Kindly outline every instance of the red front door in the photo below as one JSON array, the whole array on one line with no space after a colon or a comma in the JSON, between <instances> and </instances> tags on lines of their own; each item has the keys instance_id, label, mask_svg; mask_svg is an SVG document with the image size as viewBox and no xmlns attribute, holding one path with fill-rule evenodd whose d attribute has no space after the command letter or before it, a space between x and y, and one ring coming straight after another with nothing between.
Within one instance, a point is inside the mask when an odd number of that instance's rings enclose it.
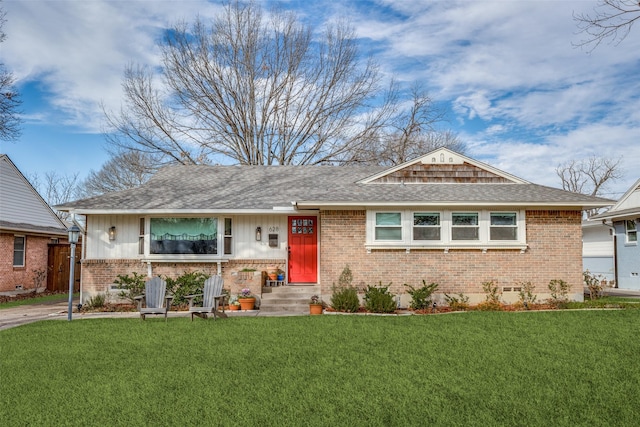
<instances>
[{"instance_id":1,"label":"red front door","mask_svg":"<svg viewBox=\"0 0 640 427\"><path fill-rule=\"evenodd\" d=\"M290 216L288 220L289 267L288 277L290 283L315 283L317 279L317 218L312 216Z\"/></svg>"}]
</instances>

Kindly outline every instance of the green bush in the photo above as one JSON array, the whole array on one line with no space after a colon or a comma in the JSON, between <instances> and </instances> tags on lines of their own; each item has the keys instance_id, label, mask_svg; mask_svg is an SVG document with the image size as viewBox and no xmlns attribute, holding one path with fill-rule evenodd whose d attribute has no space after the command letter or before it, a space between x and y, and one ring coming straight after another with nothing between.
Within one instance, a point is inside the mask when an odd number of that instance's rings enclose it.
<instances>
[{"instance_id":1,"label":"green bush","mask_svg":"<svg viewBox=\"0 0 640 427\"><path fill-rule=\"evenodd\" d=\"M490 281L482 283L483 290L486 294L485 301L477 305L477 309L481 311L498 311L502 310L502 304L500 298L501 294L497 286L494 281Z\"/></svg>"},{"instance_id":2,"label":"green bush","mask_svg":"<svg viewBox=\"0 0 640 427\"><path fill-rule=\"evenodd\" d=\"M519 301L524 307L528 309L532 305L536 303L537 297L533 292L534 288L533 284L529 281L527 282L519 282L515 284L521 288L518 293Z\"/></svg>"},{"instance_id":3,"label":"green bush","mask_svg":"<svg viewBox=\"0 0 640 427\"><path fill-rule=\"evenodd\" d=\"M85 304L88 309L95 309L102 308L106 305L107 301L107 294L101 293L90 297L86 304Z\"/></svg>"},{"instance_id":4,"label":"green bush","mask_svg":"<svg viewBox=\"0 0 640 427\"><path fill-rule=\"evenodd\" d=\"M600 275L591 274L589 270L583 271L583 279L586 287L589 289L590 299L594 300L598 299L602 297L603 286L601 282L604 276Z\"/></svg>"},{"instance_id":5,"label":"green bush","mask_svg":"<svg viewBox=\"0 0 640 427\"><path fill-rule=\"evenodd\" d=\"M444 296L445 300L449 306L453 311L466 311L469 307L469 297L464 295L463 293L459 293L458 296L453 296L445 293Z\"/></svg>"},{"instance_id":6,"label":"green bush","mask_svg":"<svg viewBox=\"0 0 640 427\"><path fill-rule=\"evenodd\" d=\"M439 285L436 283L430 283L428 286L423 278L422 282L423 286L417 289L410 285L404 285L409 288L408 292L412 298L410 305L411 308L415 310L426 309L431 308L432 302L431 296L437 289Z\"/></svg>"},{"instance_id":7,"label":"green bush","mask_svg":"<svg viewBox=\"0 0 640 427\"><path fill-rule=\"evenodd\" d=\"M188 300L184 297L188 295L199 294L203 293L204 282L210 276L202 272L185 272L184 274L175 279L165 278L167 285L167 292L174 295L173 305L178 306L188 304ZM202 297L199 297L194 298L194 303L198 304L202 302Z\"/></svg>"},{"instance_id":8,"label":"green bush","mask_svg":"<svg viewBox=\"0 0 640 427\"><path fill-rule=\"evenodd\" d=\"M348 287L352 287L353 276L351 271L348 265L346 265L338 279L338 286L342 288Z\"/></svg>"},{"instance_id":9,"label":"green bush","mask_svg":"<svg viewBox=\"0 0 640 427\"><path fill-rule=\"evenodd\" d=\"M372 286L366 286L364 298L364 306L367 311L375 313L390 313L396 311L396 303L394 299L394 295L388 292L388 286L382 286L381 281L378 287Z\"/></svg>"},{"instance_id":10,"label":"green bush","mask_svg":"<svg viewBox=\"0 0 640 427\"><path fill-rule=\"evenodd\" d=\"M567 308L568 304L568 294L570 287L568 283L563 280L559 279L554 279L549 282L548 287L551 293L551 297L548 302L558 308Z\"/></svg>"},{"instance_id":11,"label":"green bush","mask_svg":"<svg viewBox=\"0 0 640 427\"><path fill-rule=\"evenodd\" d=\"M360 305L357 290L356 288L351 286L345 287L337 287L333 284L332 290L331 303L331 307L337 311L353 313L357 311Z\"/></svg>"},{"instance_id":12,"label":"green bush","mask_svg":"<svg viewBox=\"0 0 640 427\"><path fill-rule=\"evenodd\" d=\"M147 279L147 277L134 272L132 277L128 275L118 275L116 280L114 280L114 284L118 285L121 290L118 295L122 298L129 300L130 304L135 304L135 297L143 294L145 290L145 282Z\"/></svg>"}]
</instances>

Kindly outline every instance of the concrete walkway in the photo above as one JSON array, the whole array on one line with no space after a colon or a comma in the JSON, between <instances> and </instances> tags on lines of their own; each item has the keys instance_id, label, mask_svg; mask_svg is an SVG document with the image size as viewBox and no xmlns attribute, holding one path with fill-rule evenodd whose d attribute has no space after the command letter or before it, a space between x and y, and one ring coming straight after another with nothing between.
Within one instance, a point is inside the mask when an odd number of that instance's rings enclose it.
<instances>
[{"instance_id":1,"label":"concrete walkway","mask_svg":"<svg viewBox=\"0 0 640 427\"><path fill-rule=\"evenodd\" d=\"M42 320L68 320L68 301L63 302L38 303L26 305L10 308L0 309L0 330L6 329ZM107 318L139 318L139 312L81 312L79 313L75 311L78 301L74 299L73 304L72 322L84 319ZM279 312L262 312L259 310L252 310L248 311L225 311L229 318L236 317L247 317L251 316L262 317L275 316L279 317L290 316L300 316L309 315L308 310L305 312L285 311ZM185 311L170 311L168 317L172 318L177 317L190 317L189 313Z\"/></svg>"}]
</instances>

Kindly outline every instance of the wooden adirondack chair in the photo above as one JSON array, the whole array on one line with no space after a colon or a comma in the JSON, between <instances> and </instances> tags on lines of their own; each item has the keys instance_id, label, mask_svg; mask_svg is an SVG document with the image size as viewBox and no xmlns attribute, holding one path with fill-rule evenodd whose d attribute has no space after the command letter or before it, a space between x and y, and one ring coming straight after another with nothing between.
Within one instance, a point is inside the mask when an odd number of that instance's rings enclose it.
<instances>
[{"instance_id":1,"label":"wooden adirondack chair","mask_svg":"<svg viewBox=\"0 0 640 427\"><path fill-rule=\"evenodd\" d=\"M166 295L166 281L159 277L155 277L145 282L145 294L135 297L138 303L138 310L143 321L147 314L163 314L166 322L168 312L173 296L169 295Z\"/></svg>"},{"instance_id":2,"label":"wooden adirondack chair","mask_svg":"<svg viewBox=\"0 0 640 427\"><path fill-rule=\"evenodd\" d=\"M202 294L198 294L185 296L189 301L189 311L191 315L191 320L193 321L194 315L206 319L208 314L212 313L215 321L218 316L225 318L228 316L224 313L224 307L226 295L222 293L223 285L223 280L221 276L215 275L205 280ZM194 306L194 297L202 296L203 301L202 306ZM222 312L218 311L219 305L222 305Z\"/></svg>"}]
</instances>

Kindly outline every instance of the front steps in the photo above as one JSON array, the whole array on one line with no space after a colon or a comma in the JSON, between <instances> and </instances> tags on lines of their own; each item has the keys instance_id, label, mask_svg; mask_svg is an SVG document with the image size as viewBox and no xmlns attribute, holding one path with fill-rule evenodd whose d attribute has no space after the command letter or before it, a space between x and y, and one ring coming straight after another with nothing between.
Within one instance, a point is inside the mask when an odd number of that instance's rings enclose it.
<instances>
[{"instance_id":1,"label":"front steps","mask_svg":"<svg viewBox=\"0 0 640 427\"><path fill-rule=\"evenodd\" d=\"M263 287L260 307L260 311L267 312L285 312L307 314L309 313L309 304L310 300L313 295L320 295L320 285L315 284L295 285L290 285L274 287Z\"/></svg>"}]
</instances>

